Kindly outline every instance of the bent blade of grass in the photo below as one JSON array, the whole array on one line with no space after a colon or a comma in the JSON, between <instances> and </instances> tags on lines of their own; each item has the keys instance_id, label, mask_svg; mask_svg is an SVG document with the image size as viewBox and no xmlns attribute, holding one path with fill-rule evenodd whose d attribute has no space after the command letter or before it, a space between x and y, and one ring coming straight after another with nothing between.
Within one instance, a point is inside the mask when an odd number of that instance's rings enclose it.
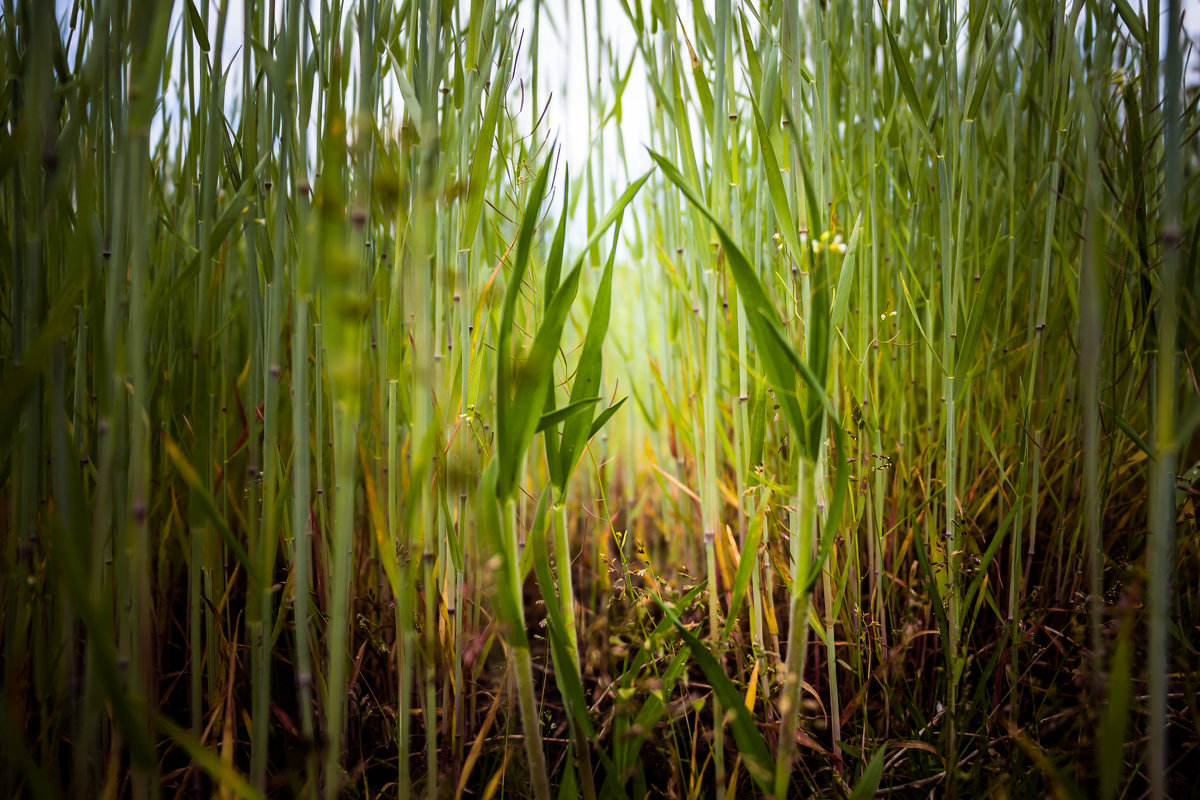
<instances>
[{"instance_id":1,"label":"bent blade of grass","mask_svg":"<svg viewBox=\"0 0 1200 800\"><path fill-rule=\"evenodd\" d=\"M262 580L261 571L256 562L252 561L231 530L224 516L217 507L215 500L204 485L200 477L175 442L164 435L164 446L169 457L191 491L193 500L198 503L198 508L216 529L226 545L251 576L258 580Z\"/></svg>"},{"instance_id":2,"label":"bent blade of grass","mask_svg":"<svg viewBox=\"0 0 1200 800\"><path fill-rule=\"evenodd\" d=\"M840 329L844 322L851 294L850 290L855 272L856 255L862 226L862 212L860 212L855 222L843 259L834 295L830 316L831 326L835 329Z\"/></svg>"},{"instance_id":3,"label":"bent blade of grass","mask_svg":"<svg viewBox=\"0 0 1200 800\"><path fill-rule=\"evenodd\" d=\"M764 122L757 104L753 103L752 108L758 134L763 166L763 174L766 178L770 200L784 240L794 258L801 259L804 255L797 233L795 218L791 210L781 176L782 172L779 166L769 132Z\"/></svg>"},{"instance_id":4,"label":"bent blade of grass","mask_svg":"<svg viewBox=\"0 0 1200 800\"><path fill-rule=\"evenodd\" d=\"M584 410L600 401L602 397L597 396L574 401L565 406L545 412L539 419L536 433L541 433L549 429L554 429L560 423L581 414Z\"/></svg>"},{"instance_id":5,"label":"bent blade of grass","mask_svg":"<svg viewBox=\"0 0 1200 800\"><path fill-rule=\"evenodd\" d=\"M494 574L496 590L492 595L498 617L504 628L503 634L513 647L528 648L529 644L524 628L520 597L515 596L511 588L514 582L512 576L520 567L504 540L496 485L498 477L499 462L497 457L493 457L485 468L480 478L476 495L476 527L485 550L481 555L486 557L489 553L500 560Z\"/></svg>"},{"instance_id":6,"label":"bent blade of grass","mask_svg":"<svg viewBox=\"0 0 1200 800\"><path fill-rule=\"evenodd\" d=\"M205 24L195 4L195 0L187 0L186 8L189 20L189 24L196 41L198 47L204 53L210 52L210 47Z\"/></svg>"},{"instance_id":7,"label":"bent blade of grass","mask_svg":"<svg viewBox=\"0 0 1200 800\"><path fill-rule=\"evenodd\" d=\"M567 223L569 215L570 181L569 171L564 176L563 196L559 222L555 232L545 270L543 295L546 308L548 308L551 300L558 286L561 275Z\"/></svg>"},{"instance_id":8,"label":"bent blade of grass","mask_svg":"<svg viewBox=\"0 0 1200 800\"><path fill-rule=\"evenodd\" d=\"M882 0L878 0L880 8L880 14L897 77L910 108L918 122L917 128L931 151L935 151L936 147L928 123L928 119L916 89L909 59L903 52L889 21L886 9Z\"/></svg>"},{"instance_id":9,"label":"bent blade of grass","mask_svg":"<svg viewBox=\"0 0 1200 800\"><path fill-rule=\"evenodd\" d=\"M510 497L515 490L520 463L535 432L548 380L535 360L536 343L552 323L555 304L565 320L565 309L558 292L535 339L535 344L521 370L514 373L512 349L512 334L521 287L528 265L533 234L538 222L552 162L547 158L536 178L528 198L517 241L512 271L509 277L500 318L497 346L498 353L496 374L498 467L497 488L502 499ZM533 389L529 394L518 395L525 401L517 405L513 403L514 389ZM557 335L553 344L556 350L558 342Z\"/></svg>"},{"instance_id":10,"label":"bent blade of grass","mask_svg":"<svg viewBox=\"0 0 1200 800\"><path fill-rule=\"evenodd\" d=\"M482 123L477 135L476 144L471 163L468 182L468 197L465 217L462 224L460 246L468 246L475 238L482 212L485 190L488 184L488 177L492 162L492 148L501 101L505 93L505 85L495 84L489 94ZM507 71L507 64L501 54L501 72Z\"/></svg>"},{"instance_id":11,"label":"bent blade of grass","mask_svg":"<svg viewBox=\"0 0 1200 800\"><path fill-rule=\"evenodd\" d=\"M722 635L722 639L728 638L737 622L751 576L758 565L758 552L764 525L764 516L767 505L764 501L760 506L748 531L742 547L742 552L734 578L726 621Z\"/></svg>"},{"instance_id":12,"label":"bent blade of grass","mask_svg":"<svg viewBox=\"0 0 1200 800\"><path fill-rule=\"evenodd\" d=\"M561 275L570 197L569 170L564 176L564 185L561 211L558 225L551 246L549 257L545 269L543 296L545 306L544 311L549 311L551 303L557 291ZM547 466L551 482L556 485L562 485L566 482L562 474L560 451L560 439L557 429L557 423L562 420L555 420L552 424L554 431L549 435L543 437ZM547 392L545 402L546 414L551 413L556 403L556 392L552 389ZM539 425L539 432L543 429Z\"/></svg>"},{"instance_id":13,"label":"bent blade of grass","mask_svg":"<svg viewBox=\"0 0 1200 800\"><path fill-rule=\"evenodd\" d=\"M629 185L606 214L595 226L580 253L572 264L573 269L583 263L587 254L599 241L608 229L623 215L624 211L653 173L653 169L649 169Z\"/></svg>"},{"instance_id":14,"label":"bent blade of grass","mask_svg":"<svg viewBox=\"0 0 1200 800\"><path fill-rule=\"evenodd\" d=\"M547 512L554 487L548 484L539 499L531 534L534 572L545 602L555 680L564 697L569 720L572 743L580 762L576 765L573 758L568 757L567 773L562 790L568 796L576 795L578 788L568 791L567 786L578 775L583 797L588 800L595 797L594 779L591 758L593 748L610 775L615 771L610 757L595 744L595 731L588 714L588 707L577 665L577 651L573 636L574 619L563 612L565 608L574 606L564 603L556 590L551 573L547 543L548 534ZM571 591L570 583L564 583L563 592ZM569 558L569 553L559 552L559 558Z\"/></svg>"},{"instance_id":15,"label":"bent blade of grass","mask_svg":"<svg viewBox=\"0 0 1200 800\"><path fill-rule=\"evenodd\" d=\"M648 153L661 170L683 193L696 209L710 221L722 242L730 269L739 290L739 301L743 303L752 332L759 345L759 355L766 368L769 380L777 392L777 399L784 414L803 447L805 427L804 418L799 405L794 372L783 353L770 346L769 327L783 325L778 311L771 301L767 289L745 256L725 229L679 172L666 158L651 149Z\"/></svg>"},{"instance_id":16,"label":"bent blade of grass","mask_svg":"<svg viewBox=\"0 0 1200 800\"><path fill-rule=\"evenodd\" d=\"M156 724L166 733L168 737L181 747L192 761L211 776L223 792L228 792L245 800L264 800L265 796L257 790L243 774L219 755L206 746L203 742L175 724L163 714L156 717Z\"/></svg>"},{"instance_id":17,"label":"bent blade of grass","mask_svg":"<svg viewBox=\"0 0 1200 800\"><path fill-rule=\"evenodd\" d=\"M706 645L697 638L685 625L672 607L660 600L660 605L686 643L694 658L713 687L714 693L728 713L733 715L731 727L736 742L749 772L762 791L769 795L772 790L771 782L774 770L774 763L766 744L740 693L726 675L723 668Z\"/></svg>"},{"instance_id":18,"label":"bent blade of grass","mask_svg":"<svg viewBox=\"0 0 1200 800\"><path fill-rule=\"evenodd\" d=\"M603 368L602 347L607 333L610 317L613 267L623 214L615 222L612 246L598 287L570 395L570 402L574 404L580 400L594 395L599 391ZM567 483L590 434L592 420L590 414L578 414L564 421L560 454L561 462L559 492L565 492Z\"/></svg>"},{"instance_id":19,"label":"bent blade of grass","mask_svg":"<svg viewBox=\"0 0 1200 800\"><path fill-rule=\"evenodd\" d=\"M836 469L833 488L826 518L823 527L817 555L802 586L806 593L811 592L820 576L823 565L831 550L837 529L840 524L848 491L848 464L846 435L837 413L812 368L802 360L787 340L781 329L774 325L768 325L767 330L780 352L784 354L806 383L811 398L815 397L821 404L833 425L836 449Z\"/></svg>"},{"instance_id":20,"label":"bent blade of grass","mask_svg":"<svg viewBox=\"0 0 1200 800\"><path fill-rule=\"evenodd\" d=\"M876 750L865 768L862 776L855 785L851 794L849 800L867 800L875 796L882 778L886 751L886 745Z\"/></svg>"},{"instance_id":21,"label":"bent blade of grass","mask_svg":"<svg viewBox=\"0 0 1200 800\"><path fill-rule=\"evenodd\" d=\"M548 306L526 360L519 371L514 371L509 361L511 349L511 329L520 290L519 284L527 266L529 246L537 216L536 206L540 204L550 163L548 159L534 186L518 240L516 260L503 306L498 342L497 377L497 427L499 470L496 488L501 498L511 497L516 488L516 479L521 461L535 433L552 379L554 358L560 344L562 331L578 288L583 264L588 251L620 216L651 172L629 186L609 212L599 223Z\"/></svg>"},{"instance_id":22,"label":"bent blade of grass","mask_svg":"<svg viewBox=\"0 0 1200 800\"><path fill-rule=\"evenodd\" d=\"M564 617L551 570L547 542L548 530L547 521L549 502L553 487L548 485L540 497L530 538L533 551L533 566L540 590L544 598L556 677L568 702L568 711L575 723L591 738L596 733L586 712L587 706L580 677L566 634L568 622Z\"/></svg>"},{"instance_id":23,"label":"bent blade of grass","mask_svg":"<svg viewBox=\"0 0 1200 800\"><path fill-rule=\"evenodd\" d=\"M603 427L608 421L618 411L628 398L628 396L622 398L607 408L594 419L589 430L588 437L589 440L595 436Z\"/></svg>"}]
</instances>

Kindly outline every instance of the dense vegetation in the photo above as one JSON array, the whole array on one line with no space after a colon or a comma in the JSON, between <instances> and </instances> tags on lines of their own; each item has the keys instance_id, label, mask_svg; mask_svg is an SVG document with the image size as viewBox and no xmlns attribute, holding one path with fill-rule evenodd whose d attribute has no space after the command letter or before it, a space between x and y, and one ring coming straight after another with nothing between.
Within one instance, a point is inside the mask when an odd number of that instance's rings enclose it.
<instances>
[{"instance_id":1,"label":"dense vegetation","mask_svg":"<svg viewBox=\"0 0 1200 800\"><path fill-rule=\"evenodd\" d=\"M0 565L0 790L6 796L549 797L1193 797L1200 778L1200 441L1196 349L1200 316L1200 118L1178 3L1090 0L589 2L180 0L9 0L3 5L0 113ZM586 164L561 158L544 72L586 70L589 142ZM539 41L576 29L586 44L570 65L539 63ZM622 133L630 117L646 119L649 172ZM633 73L648 87L646 98L625 92Z\"/></svg>"}]
</instances>

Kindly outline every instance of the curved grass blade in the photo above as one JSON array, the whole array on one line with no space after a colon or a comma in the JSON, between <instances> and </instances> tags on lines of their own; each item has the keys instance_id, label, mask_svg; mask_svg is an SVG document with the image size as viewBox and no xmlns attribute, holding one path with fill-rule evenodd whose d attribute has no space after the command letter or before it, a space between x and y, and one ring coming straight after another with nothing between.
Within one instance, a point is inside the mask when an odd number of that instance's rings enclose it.
<instances>
[{"instance_id":1,"label":"curved grass blade","mask_svg":"<svg viewBox=\"0 0 1200 800\"><path fill-rule=\"evenodd\" d=\"M725 674L724 670L705 644L690 632L671 607L659 601L665 613L676 627L700 667L711 684L721 704L733 718L731 724L733 735L748 771L763 792L769 794L772 790L771 783L774 771L774 763L764 739L748 709L741 694Z\"/></svg>"},{"instance_id":2,"label":"curved grass blade","mask_svg":"<svg viewBox=\"0 0 1200 800\"><path fill-rule=\"evenodd\" d=\"M572 404L599 392L603 368L603 358L602 347L607 334L610 316L613 266L623 214L615 222L612 246L596 293L592 311L571 390L570 400ZM583 448L590 435L592 421L589 415L575 415L565 421L560 454L561 463L559 475L562 482L557 488L563 492Z\"/></svg>"},{"instance_id":3,"label":"curved grass blade","mask_svg":"<svg viewBox=\"0 0 1200 800\"><path fill-rule=\"evenodd\" d=\"M559 221L552 243L550 253L545 272L543 296L547 309L560 281L565 244L566 226L568 217L569 187L569 173L564 176L563 198Z\"/></svg>"},{"instance_id":4,"label":"curved grass blade","mask_svg":"<svg viewBox=\"0 0 1200 800\"><path fill-rule=\"evenodd\" d=\"M727 617L722 635L723 640L729 636L737 622L751 576L758 563L758 551L761 540L766 504L762 503L750 526L741 553L734 579Z\"/></svg>"},{"instance_id":5,"label":"curved grass blade","mask_svg":"<svg viewBox=\"0 0 1200 800\"><path fill-rule=\"evenodd\" d=\"M546 412L540 417L536 432L541 433L578 414L588 407L600 401L601 397L597 396L571 402L565 406Z\"/></svg>"},{"instance_id":6,"label":"curved grass blade","mask_svg":"<svg viewBox=\"0 0 1200 800\"><path fill-rule=\"evenodd\" d=\"M211 50L210 45L207 35L206 27L196 6L194 0L187 0L187 9L190 25L198 46L202 52L207 53Z\"/></svg>"},{"instance_id":7,"label":"curved grass blade","mask_svg":"<svg viewBox=\"0 0 1200 800\"><path fill-rule=\"evenodd\" d=\"M780 408L803 449L805 429L805 417L801 412L796 389L795 372L788 363L786 355L771 345L770 325L782 327L782 321L764 285L745 256L727 232L675 167L661 155L650 149L649 154L668 179L679 188L696 209L710 221L720 238L732 274L737 285L739 298L747 312L747 319L759 349L759 354L771 383L776 392Z\"/></svg>"},{"instance_id":8,"label":"curved grass blade","mask_svg":"<svg viewBox=\"0 0 1200 800\"><path fill-rule=\"evenodd\" d=\"M476 496L476 523L478 534L487 551L500 557L495 576L496 591L492 598L499 620L505 628L504 636L513 647L528 648L529 644L524 625L521 603L521 598L515 597L511 589L514 583L511 578L514 570L519 569L509 548L505 543L500 519L496 488L499 465L497 457L493 457L483 471Z\"/></svg>"},{"instance_id":9,"label":"curved grass blade","mask_svg":"<svg viewBox=\"0 0 1200 800\"><path fill-rule=\"evenodd\" d=\"M777 326L770 325L766 327L781 352L787 357L806 382L811 396L817 398L833 424L836 452L836 470L829 508L823 527L817 555L803 584L804 591L811 592L819 576L825 560L831 550L837 528L840 524L848 488L848 469L846 436L837 413L813 371L798 355Z\"/></svg>"},{"instance_id":10,"label":"curved grass blade","mask_svg":"<svg viewBox=\"0 0 1200 800\"><path fill-rule=\"evenodd\" d=\"M469 173L467 207L462 229L462 246L467 246L475 237L482 212L485 191L487 187L493 141L502 98L505 93L499 81L492 88L488 98L482 123L477 136ZM502 71L507 70L507 62L502 58Z\"/></svg>"},{"instance_id":11,"label":"curved grass blade","mask_svg":"<svg viewBox=\"0 0 1200 800\"><path fill-rule=\"evenodd\" d=\"M932 136L929 129L926 115L916 89L910 65L910 59L905 56L892 29L881 0L880 3L881 15L889 49L900 85L913 113L917 117L918 123L917 128L932 151L936 149Z\"/></svg>"},{"instance_id":12,"label":"curved grass blade","mask_svg":"<svg viewBox=\"0 0 1200 800\"><path fill-rule=\"evenodd\" d=\"M549 178L551 159L546 159L529 194L517 241L514 260L503 303L498 332L496 381L497 403L497 450L498 468L497 489L501 498L510 497L515 488L519 465L532 438L544 401L544 391L536 391L542 378L532 350L526 363L515 374L512 359L512 332L515 326L515 315L524 276L527 270L532 240ZM553 304L560 298L558 292L536 337L534 347L552 321ZM531 393L518 395L525 401L518 405L513 403L514 389L532 389ZM556 335L553 347L559 342Z\"/></svg>"},{"instance_id":13,"label":"curved grass blade","mask_svg":"<svg viewBox=\"0 0 1200 800\"><path fill-rule=\"evenodd\" d=\"M607 408L594 419L590 428L588 436L589 440L599 432L608 421L620 408L624 404L628 397L623 398Z\"/></svg>"},{"instance_id":14,"label":"curved grass blade","mask_svg":"<svg viewBox=\"0 0 1200 800\"><path fill-rule=\"evenodd\" d=\"M762 118L757 103L752 102L752 108L759 139L760 149L763 161L763 172L766 178L769 195L781 234L794 258L799 259L804 255L797 234L795 219L788 202L786 191L781 177L782 173L778 163L768 130Z\"/></svg>"},{"instance_id":15,"label":"curved grass blade","mask_svg":"<svg viewBox=\"0 0 1200 800\"><path fill-rule=\"evenodd\" d=\"M248 779L231 764L226 762L198 739L163 715L158 715L157 724L170 738L184 750L192 761L211 776L223 792L228 792L245 800L260 800L265 797L252 785Z\"/></svg>"},{"instance_id":16,"label":"curved grass blade","mask_svg":"<svg viewBox=\"0 0 1200 800\"><path fill-rule=\"evenodd\" d=\"M580 677L566 635L567 622L562 615L562 608L551 571L547 543L547 513L552 487L548 485L540 497L530 538L533 554L533 566L540 590L544 598L556 677L566 696L568 709L579 726L590 738L596 733L586 712L587 706Z\"/></svg>"},{"instance_id":17,"label":"curved grass blade","mask_svg":"<svg viewBox=\"0 0 1200 800\"><path fill-rule=\"evenodd\" d=\"M865 769L862 776L856 784L850 796L850 800L867 800L875 795L882 777L886 750L886 746L879 748L872 756Z\"/></svg>"},{"instance_id":18,"label":"curved grass blade","mask_svg":"<svg viewBox=\"0 0 1200 800\"><path fill-rule=\"evenodd\" d=\"M214 526L225 544L252 577L262 581L261 573L256 563L252 561L233 533L224 517L218 509L212 496L205 487L200 477L175 443L168 437L164 437L164 445L170 459L199 503L199 508Z\"/></svg>"}]
</instances>

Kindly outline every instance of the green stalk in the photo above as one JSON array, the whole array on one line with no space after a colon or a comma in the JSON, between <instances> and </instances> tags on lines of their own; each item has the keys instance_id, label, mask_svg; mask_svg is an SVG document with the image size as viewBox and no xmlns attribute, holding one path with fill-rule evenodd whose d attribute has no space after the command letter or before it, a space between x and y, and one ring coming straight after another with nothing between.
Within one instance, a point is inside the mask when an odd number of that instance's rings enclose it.
<instances>
[{"instance_id":1,"label":"green stalk","mask_svg":"<svg viewBox=\"0 0 1200 800\"><path fill-rule=\"evenodd\" d=\"M812 566L812 544L815 539L816 510L814 493L815 465L803 455L798 460L796 505L790 542L792 582L789 598L789 625L784 683L779 704L781 717L779 747L774 786L775 798L790 798L789 787L793 756L797 739L802 680L805 668L809 610L811 595L801 587Z\"/></svg>"},{"instance_id":2,"label":"green stalk","mask_svg":"<svg viewBox=\"0 0 1200 800\"><path fill-rule=\"evenodd\" d=\"M1180 0L1169 0L1166 74L1163 116L1163 246L1160 293L1157 306L1158 344L1155 360L1154 448L1156 456L1151 480L1150 537L1147 562L1149 631L1148 635L1147 678L1149 686L1149 739L1148 754L1151 797L1156 800L1167 797L1168 722L1166 713L1168 674L1168 621L1170 613L1171 574L1175 545L1175 466L1179 446L1176 431L1178 292L1181 237L1180 210L1183 193L1180 119L1182 78L1181 30L1182 20Z\"/></svg>"},{"instance_id":3,"label":"green stalk","mask_svg":"<svg viewBox=\"0 0 1200 800\"><path fill-rule=\"evenodd\" d=\"M1102 178L1100 169L1101 135L1101 110L1107 91L1104 78L1106 68L1111 61L1111 10L1105 5L1092 19L1097 28L1098 43L1095 63L1087 75L1091 90L1080 104L1085 121L1085 220L1083 254L1079 280L1080 310L1079 326L1085 509L1088 575L1088 605L1094 688L1098 696L1104 665L1102 626L1103 612L1103 533L1101 524L1102 490L1099 474L1100 452L1100 406L1103 300L1102 289L1106 272L1107 252L1101 206Z\"/></svg>"},{"instance_id":4,"label":"green stalk","mask_svg":"<svg viewBox=\"0 0 1200 800\"><path fill-rule=\"evenodd\" d=\"M566 500L567 500L565 489L552 510L555 538L556 563L563 613L568 624L566 632L571 654L578 665L580 661L576 625L577 615L575 602L569 538L569 523Z\"/></svg>"},{"instance_id":5,"label":"green stalk","mask_svg":"<svg viewBox=\"0 0 1200 800\"><path fill-rule=\"evenodd\" d=\"M298 254L292 285L293 318L291 347L293 468L292 509L293 609L295 632L296 681L300 715L300 731L309 746L304 759L308 798L316 798L318 781L313 708L315 683L312 666L309 612L311 596L313 541L311 478L312 454L310 450L309 378L310 308L314 275L312 261L304 255L317 243L310 232L307 237L310 247ZM295 88L290 86L280 107L278 120L286 127L279 173L280 186L275 201L277 231L282 231L286 221L286 192L302 183L307 186L307 149L305 136L297 136L290 122L295 104ZM321 343L318 335L316 346L316 422L317 477L322 476L323 427ZM286 47L298 36L297 56L308 48L308 28L300 25L299 4L295 2L288 11ZM309 198L305 192L296 192L298 211L309 224ZM285 58L286 69L293 69L291 58ZM302 60L296 57L297 69ZM285 179L291 173L292 181Z\"/></svg>"},{"instance_id":6,"label":"green stalk","mask_svg":"<svg viewBox=\"0 0 1200 800\"><path fill-rule=\"evenodd\" d=\"M292 334L293 474L293 493L292 516L294 572L293 609L295 620L296 677L302 735L311 743L314 735L313 704L313 681L309 636L309 616L312 540L310 484L309 414L300 412L306 407L309 396L308 379L308 311L309 299L298 280L293 298L294 314ZM305 769L312 787L315 767L312 756L315 750L307 754Z\"/></svg>"},{"instance_id":7,"label":"green stalk","mask_svg":"<svg viewBox=\"0 0 1200 800\"><path fill-rule=\"evenodd\" d=\"M552 800L543 746L532 673L532 661L529 646L514 645L508 649L513 661L525 748L530 766L530 776L535 800ZM509 550L511 568L511 583L508 589L514 598L522 597L522 585L519 554L515 524L515 505L512 499L505 501L502 516L504 544ZM518 604L518 618L523 625L524 619L523 606Z\"/></svg>"},{"instance_id":8,"label":"green stalk","mask_svg":"<svg viewBox=\"0 0 1200 800\"><path fill-rule=\"evenodd\" d=\"M396 734L398 746L398 794L406 797L410 791L409 757L410 735L409 727L413 644L410 620L410 589L405 580L396 598L395 621L397 633L395 644L398 668L398 707L396 725ZM402 513L399 497L399 485L401 478L401 456L398 417L399 409L398 380L394 378L388 381L387 424L387 447L388 459L387 496L390 545L398 553L401 547L400 532ZM407 576L407 567L400 563L402 575Z\"/></svg>"},{"instance_id":9,"label":"green stalk","mask_svg":"<svg viewBox=\"0 0 1200 800\"><path fill-rule=\"evenodd\" d=\"M355 481L355 452L357 436L356 410L346 400L340 399L334 405L335 438L334 443L335 469L334 524L331 546L331 600L328 639L328 686L325 704L327 746L323 767L325 800L331 800L339 794L341 781L339 765L341 754L341 740L346 701L346 675L349 658L349 624L348 619L351 560L353 556L353 532Z\"/></svg>"},{"instance_id":10,"label":"green stalk","mask_svg":"<svg viewBox=\"0 0 1200 800\"><path fill-rule=\"evenodd\" d=\"M715 656L719 658L722 647L718 609L719 586L715 552L715 536L720 535L721 515L718 503L717 472L718 451L716 445L717 412L716 399L718 376L717 348L716 344L719 321L717 315L718 273L711 269L707 274L707 303L705 333L705 363L703 397L703 460L704 470L702 491L703 531L708 580L708 603L711 646ZM724 723L720 702L715 692L712 697L713 719L713 744L716 796L720 800L724 797L725 781L723 734Z\"/></svg>"},{"instance_id":11,"label":"green stalk","mask_svg":"<svg viewBox=\"0 0 1200 800\"><path fill-rule=\"evenodd\" d=\"M339 97L342 63L340 55L332 60L327 113L323 138L322 171L317 190L317 231L322 267L322 297L327 328L323 344L331 358L328 379L333 393L334 459L334 515L329 557L332 572L329 580L330 610L327 632L327 674L325 708L327 748L323 767L323 796L330 800L340 791L341 775L339 767L347 697L346 682L351 640L349 615L354 538L356 479L356 459L362 391L361 378L362 341L367 299L359 283L363 240L361 225L352 233L347 223L346 152L340 137L344 135L346 117Z\"/></svg>"}]
</instances>

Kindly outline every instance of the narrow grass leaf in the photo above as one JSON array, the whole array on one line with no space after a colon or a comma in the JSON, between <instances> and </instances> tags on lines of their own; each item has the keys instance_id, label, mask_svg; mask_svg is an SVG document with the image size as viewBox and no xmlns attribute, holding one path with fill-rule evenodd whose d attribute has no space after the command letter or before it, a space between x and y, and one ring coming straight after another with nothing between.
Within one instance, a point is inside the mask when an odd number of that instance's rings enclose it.
<instances>
[{"instance_id":1,"label":"narrow grass leaf","mask_svg":"<svg viewBox=\"0 0 1200 800\"><path fill-rule=\"evenodd\" d=\"M200 510L214 527L232 553L252 577L262 581L261 573L256 562L251 560L230 528L224 516L218 509L214 500L198 474L176 444L168 437L164 437L164 444L169 458L186 483L190 491L198 502Z\"/></svg>"},{"instance_id":2,"label":"narrow grass leaf","mask_svg":"<svg viewBox=\"0 0 1200 800\"><path fill-rule=\"evenodd\" d=\"M725 674L724 670L705 644L692 634L669 605L660 603L666 614L674 624L690 650L693 657L711 684L722 705L733 717L731 727L736 742L750 774L763 792L770 793L774 769L774 763L766 744L740 693Z\"/></svg>"},{"instance_id":3,"label":"narrow grass leaf","mask_svg":"<svg viewBox=\"0 0 1200 800\"><path fill-rule=\"evenodd\" d=\"M728 637L737 621L750 579L758 564L758 550L760 545L764 523L763 511L766 507L765 503L756 514L748 530L733 582L728 613L722 635L723 639Z\"/></svg>"},{"instance_id":4,"label":"narrow grass leaf","mask_svg":"<svg viewBox=\"0 0 1200 800\"><path fill-rule=\"evenodd\" d=\"M747 318L758 346L758 350L776 394L776 399L803 448L805 424L798 400L794 371L788 363L786 355L773 345L769 327L782 325L777 309L771 301L766 288L748 260L712 213L673 165L662 156L651 150L650 155L663 173L713 225L722 243L731 272L737 284L740 300L747 313Z\"/></svg>"},{"instance_id":5,"label":"narrow grass leaf","mask_svg":"<svg viewBox=\"0 0 1200 800\"><path fill-rule=\"evenodd\" d=\"M210 46L205 25L200 13L195 4L194 0L187 0L186 4L190 25L198 47L202 52L207 53L210 51Z\"/></svg>"},{"instance_id":6,"label":"narrow grass leaf","mask_svg":"<svg viewBox=\"0 0 1200 800\"><path fill-rule=\"evenodd\" d=\"M603 366L602 347L607 334L610 316L613 266L620 230L622 214L615 223L612 246L599 283L570 394L571 402L596 395L600 389ZM591 416L582 414L571 417L564 422L560 456L561 460L560 477L564 483L557 488L564 490L590 433Z\"/></svg>"},{"instance_id":7,"label":"narrow grass leaf","mask_svg":"<svg viewBox=\"0 0 1200 800\"><path fill-rule=\"evenodd\" d=\"M540 433L553 428L563 421L581 413L589 407L599 402L602 398L598 396L574 401L565 406L546 412L540 417L536 432Z\"/></svg>"},{"instance_id":8,"label":"narrow grass leaf","mask_svg":"<svg viewBox=\"0 0 1200 800\"><path fill-rule=\"evenodd\" d=\"M529 648L529 642L524 628L520 597L514 596L512 575L520 566L513 561L513 556L504 538L500 517L497 484L499 465L499 457L493 457L483 471L476 494L476 527L486 551L496 561L494 602L498 618L503 625L505 638L514 647Z\"/></svg>"},{"instance_id":9,"label":"narrow grass leaf","mask_svg":"<svg viewBox=\"0 0 1200 800\"><path fill-rule=\"evenodd\" d=\"M179 727L164 715L158 715L156 724L177 744L184 750L192 761L210 775L221 789L245 800L262 800L265 796L259 792L242 773L186 730Z\"/></svg>"},{"instance_id":10,"label":"narrow grass leaf","mask_svg":"<svg viewBox=\"0 0 1200 800\"><path fill-rule=\"evenodd\" d=\"M589 440L597 434L604 426L616 413L627 400L628 396L621 398L621 399L607 408L594 419L590 427L588 435Z\"/></svg>"},{"instance_id":11,"label":"narrow grass leaf","mask_svg":"<svg viewBox=\"0 0 1200 800\"><path fill-rule=\"evenodd\" d=\"M869 761L861 777L854 787L849 800L867 800L874 797L876 793L883 774L886 746L877 749Z\"/></svg>"},{"instance_id":12,"label":"narrow grass leaf","mask_svg":"<svg viewBox=\"0 0 1200 800\"><path fill-rule=\"evenodd\" d=\"M806 382L810 397L818 400L832 423L835 438L836 464L834 483L827 514L823 526L817 554L804 584L804 591L811 592L819 578L821 570L831 550L842 516L848 489L848 464L846 435L838 414L814 372L799 356L787 340L781 329L773 324L766 327L779 350L787 357Z\"/></svg>"}]
</instances>

